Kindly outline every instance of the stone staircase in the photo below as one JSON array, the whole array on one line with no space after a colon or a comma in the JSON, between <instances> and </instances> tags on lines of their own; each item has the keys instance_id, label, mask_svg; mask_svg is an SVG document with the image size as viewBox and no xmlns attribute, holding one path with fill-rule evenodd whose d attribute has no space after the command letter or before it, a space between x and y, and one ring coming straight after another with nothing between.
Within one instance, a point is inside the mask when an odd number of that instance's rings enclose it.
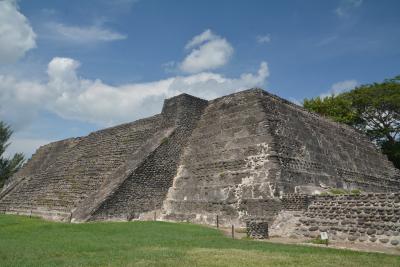
<instances>
[{"instance_id":1,"label":"stone staircase","mask_svg":"<svg viewBox=\"0 0 400 267\"><path fill-rule=\"evenodd\" d=\"M0 210L5 210L9 213L22 213L39 211L43 214L47 209L50 218L54 218L53 213L58 212L63 215L54 219L69 219L71 211L83 200L98 188L108 176L126 162L128 156L136 151L161 128L161 116L156 116L151 118L95 132L84 138L79 138L64 142L63 149L56 150L61 144L51 144L47 147L42 148L22 170L16 176L6 189L0 200ZM41 164L36 164L43 158L42 154L46 154L48 158ZM55 149L58 153L47 153Z\"/></svg>"}]
</instances>

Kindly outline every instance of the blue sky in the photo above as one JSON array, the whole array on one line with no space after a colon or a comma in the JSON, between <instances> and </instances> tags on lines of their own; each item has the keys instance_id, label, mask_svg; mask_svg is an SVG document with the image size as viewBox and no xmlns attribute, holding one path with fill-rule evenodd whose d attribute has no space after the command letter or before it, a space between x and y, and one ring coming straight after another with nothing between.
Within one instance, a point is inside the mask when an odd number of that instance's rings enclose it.
<instances>
[{"instance_id":1,"label":"blue sky","mask_svg":"<svg viewBox=\"0 0 400 267\"><path fill-rule=\"evenodd\" d=\"M315 1L297 0L279 1L165 1L145 0L27 1L0 0L0 117L14 127L15 132L9 152L21 151L29 156L39 146L54 140L83 135L95 130L159 113L164 98L184 92L209 99L251 87L261 87L284 98L298 103L305 98L349 90L357 85L383 80L400 74L400 15L400 1L345 0Z\"/></svg>"}]
</instances>

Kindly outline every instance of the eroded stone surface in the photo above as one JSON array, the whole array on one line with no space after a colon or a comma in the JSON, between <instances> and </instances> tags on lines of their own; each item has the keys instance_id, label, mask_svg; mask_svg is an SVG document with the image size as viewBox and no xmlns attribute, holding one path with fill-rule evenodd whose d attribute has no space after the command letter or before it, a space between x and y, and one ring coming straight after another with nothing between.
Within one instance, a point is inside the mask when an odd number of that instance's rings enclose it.
<instances>
[{"instance_id":1,"label":"eroded stone surface","mask_svg":"<svg viewBox=\"0 0 400 267\"><path fill-rule=\"evenodd\" d=\"M384 244L388 244L391 240L390 244L396 245L398 241L398 232L400 228L400 193L387 194L381 193L368 193L370 194L354 195L328 196L315 196L313 201L299 220L300 226L296 229L295 233L305 236L309 235L309 231L321 231L322 227L333 238L347 238L351 241L367 242L368 240L374 242L378 241Z\"/></svg>"},{"instance_id":2,"label":"eroded stone surface","mask_svg":"<svg viewBox=\"0 0 400 267\"><path fill-rule=\"evenodd\" d=\"M399 234L399 195L386 193L400 191L400 174L366 137L347 126L336 123L259 89L253 89L208 101L183 94L166 100L162 112L152 117L95 132L85 137L73 138L49 144L40 148L23 168L8 182L0 195L0 210L9 213L32 214L55 220L76 221L101 220L125 220L151 218L167 220L214 224L218 215L220 225L243 227L248 220L267 222L274 229L285 229L289 236L300 235L315 237L322 231L327 231L340 241L355 237L354 241L370 242L386 238L391 241ZM359 189L365 192L381 192L365 199L361 196L348 199L313 196L330 188ZM286 210L290 215L289 225L283 225Z\"/></svg>"},{"instance_id":3,"label":"eroded stone surface","mask_svg":"<svg viewBox=\"0 0 400 267\"><path fill-rule=\"evenodd\" d=\"M269 235L268 230L268 224L267 222L257 221L247 221L246 224L246 229L247 237L253 238L256 239L264 239L268 238Z\"/></svg>"}]
</instances>

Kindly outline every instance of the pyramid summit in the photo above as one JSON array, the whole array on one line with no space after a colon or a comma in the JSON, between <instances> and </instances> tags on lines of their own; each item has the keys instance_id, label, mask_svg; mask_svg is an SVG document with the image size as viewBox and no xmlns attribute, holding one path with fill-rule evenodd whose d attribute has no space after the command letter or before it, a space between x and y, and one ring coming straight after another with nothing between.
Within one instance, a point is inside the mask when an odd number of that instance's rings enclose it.
<instances>
[{"instance_id":1,"label":"pyramid summit","mask_svg":"<svg viewBox=\"0 0 400 267\"><path fill-rule=\"evenodd\" d=\"M255 218L272 223L282 210L309 204L304 196L311 196L330 188L357 189L363 192L388 194L400 190L400 173L363 134L345 125L334 122L260 89L251 89L208 101L185 94L179 95L165 100L161 113L154 116L91 133L87 136L63 140L40 147L28 162L6 184L0 194L0 211L15 214L34 214L51 220L80 222L102 220L124 220L156 218L161 220L184 221L213 224L218 214L221 224L243 226L249 218Z\"/></svg>"}]
</instances>

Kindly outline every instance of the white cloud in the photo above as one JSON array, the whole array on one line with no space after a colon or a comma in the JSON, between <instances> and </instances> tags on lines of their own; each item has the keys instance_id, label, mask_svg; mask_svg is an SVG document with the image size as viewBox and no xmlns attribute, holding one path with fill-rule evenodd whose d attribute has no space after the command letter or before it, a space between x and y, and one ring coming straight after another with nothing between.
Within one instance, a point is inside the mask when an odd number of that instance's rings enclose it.
<instances>
[{"instance_id":1,"label":"white cloud","mask_svg":"<svg viewBox=\"0 0 400 267\"><path fill-rule=\"evenodd\" d=\"M16 4L15 1L9 0L0 1L0 64L8 63L12 63L23 57L26 52L36 47L36 35L32 29L26 17L20 13Z\"/></svg>"},{"instance_id":2,"label":"white cloud","mask_svg":"<svg viewBox=\"0 0 400 267\"><path fill-rule=\"evenodd\" d=\"M220 38L220 37L216 35L209 29L207 29L202 33L194 37L186 44L185 49L190 49L194 47L202 44L205 42L215 40Z\"/></svg>"},{"instance_id":3,"label":"white cloud","mask_svg":"<svg viewBox=\"0 0 400 267\"><path fill-rule=\"evenodd\" d=\"M344 92L349 91L355 88L358 84L359 83L355 80L347 80L339 82L338 82L332 85L330 90L327 92L320 95L321 98L328 97L326 96L336 95Z\"/></svg>"},{"instance_id":4,"label":"white cloud","mask_svg":"<svg viewBox=\"0 0 400 267\"><path fill-rule=\"evenodd\" d=\"M11 137L10 141L10 145L7 149L4 154L5 156L10 158L16 153L23 153L27 159L28 158L29 158L37 148L38 148L53 141L54 140L43 139L27 138Z\"/></svg>"},{"instance_id":5,"label":"white cloud","mask_svg":"<svg viewBox=\"0 0 400 267\"><path fill-rule=\"evenodd\" d=\"M35 116L41 104L49 99L48 91L45 85L34 81L19 81L11 76L0 75L0 118L12 124L14 130L18 131L31 121Z\"/></svg>"},{"instance_id":6,"label":"white cloud","mask_svg":"<svg viewBox=\"0 0 400 267\"><path fill-rule=\"evenodd\" d=\"M84 79L78 73L80 62L70 58L55 57L49 63L47 69L47 78L41 81L33 80L20 80L11 75L0 75L0 117L12 126L17 135L12 141L7 155L11 155L17 151L24 152L28 157L38 146L49 142L49 140L25 137L30 135L26 126L42 112L50 112L66 119L95 123L101 126L108 126L131 121L152 115L160 112L164 99L182 93L186 93L206 99L211 99L234 92L254 87L263 87L269 75L268 65L265 61L261 63L256 73L244 73L235 78L229 77L207 70L216 68L225 64L233 52L231 45L224 39L209 31L205 31L204 33L193 38L186 46L191 51L183 63L169 62L164 67L177 69L185 65L192 74L184 75L173 75L168 78L150 82L132 83L120 85L110 85L98 79ZM199 59L195 63L192 59Z\"/></svg>"},{"instance_id":7,"label":"white cloud","mask_svg":"<svg viewBox=\"0 0 400 267\"><path fill-rule=\"evenodd\" d=\"M160 112L164 99L182 93L186 93L207 99L211 99L237 91L250 88L263 86L269 74L267 63L262 62L257 73L245 73L236 78L229 78L213 72L203 72L186 76L176 76L152 82L134 83L116 86L109 85L99 80L92 80L81 78L77 73L79 62L69 58L54 58L47 66L48 81L44 82L30 81L20 82L9 76L0 76L0 101L7 104L0 106L0 116L14 125L23 125L29 118L42 110L53 112L64 118L95 123L104 126L124 122L128 122Z\"/></svg>"},{"instance_id":8,"label":"white cloud","mask_svg":"<svg viewBox=\"0 0 400 267\"><path fill-rule=\"evenodd\" d=\"M59 23L50 23L47 25L54 35L53 38L56 38L76 43L83 43L106 42L126 39L128 37L125 35L111 30L98 25L90 26L69 26Z\"/></svg>"},{"instance_id":9,"label":"white cloud","mask_svg":"<svg viewBox=\"0 0 400 267\"><path fill-rule=\"evenodd\" d=\"M271 38L270 34L266 34L268 35L259 35L256 37L257 41L257 43L262 44L269 43L271 42Z\"/></svg>"},{"instance_id":10,"label":"white cloud","mask_svg":"<svg viewBox=\"0 0 400 267\"><path fill-rule=\"evenodd\" d=\"M338 82L334 84L331 86L331 90L334 94L338 94L343 92L346 91L350 90L356 87L358 83L356 80L346 80L344 81Z\"/></svg>"},{"instance_id":11,"label":"white cloud","mask_svg":"<svg viewBox=\"0 0 400 267\"><path fill-rule=\"evenodd\" d=\"M180 64L180 69L185 72L190 73L196 73L208 70L216 69L227 64L233 54L234 50L230 43L225 39L219 36L214 34L211 30L207 30L202 33L194 37L189 41L185 47L187 49L192 49L191 51Z\"/></svg>"},{"instance_id":12,"label":"white cloud","mask_svg":"<svg viewBox=\"0 0 400 267\"><path fill-rule=\"evenodd\" d=\"M356 8L360 7L362 5L363 1L364 0L342 0L340 4L334 11L335 12L337 16L344 18L345 17L349 17L351 12Z\"/></svg>"}]
</instances>

